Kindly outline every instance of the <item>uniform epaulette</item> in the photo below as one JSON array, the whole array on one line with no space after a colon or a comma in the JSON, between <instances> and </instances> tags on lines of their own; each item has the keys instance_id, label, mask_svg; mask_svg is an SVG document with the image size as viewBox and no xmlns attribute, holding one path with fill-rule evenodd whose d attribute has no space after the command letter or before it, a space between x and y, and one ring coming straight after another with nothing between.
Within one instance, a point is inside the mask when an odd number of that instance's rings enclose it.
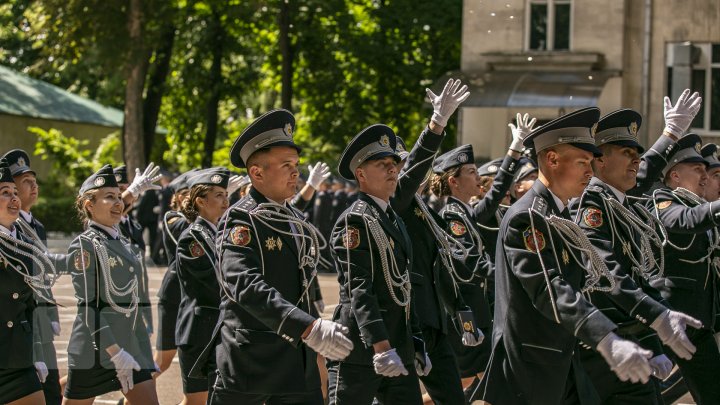
<instances>
[{"instance_id":1,"label":"uniform epaulette","mask_svg":"<svg viewBox=\"0 0 720 405\"><path fill-rule=\"evenodd\" d=\"M201 231L203 230L203 226L198 223L194 222L191 226L192 229L196 231Z\"/></svg>"},{"instance_id":2,"label":"uniform epaulette","mask_svg":"<svg viewBox=\"0 0 720 405\"><path fill-rule=\"evenodd\" d=\"M592 192L596 193L601 194L605 191L604 190L602 187L595 185L588 185L585 190L588 192Z\"/></svg>"},{"instance_id":3,"label":"uniform epaulette","mask_svg":"<svg viewBox=\"0 0 720 405\"><path fill-rule=\"evenodd\" d=\"M364 215L368 207L368 206L367 202L360 200L358 200L354 202L350 208L350 210L349 214L358 215Z\"/></svg>"},{"instance_id":4,"label":"uniform epaulette","mask_svg":"<svg viewBox=\"0 0 720 405\"><path fill-rule=\"evenodd\" d=\"M547 214L548 205L547 203L543 198L539 197L535 197L532 204L531 209L533 211L541 215L542 216L546 216Z\"/></svg>"}]
</instances>

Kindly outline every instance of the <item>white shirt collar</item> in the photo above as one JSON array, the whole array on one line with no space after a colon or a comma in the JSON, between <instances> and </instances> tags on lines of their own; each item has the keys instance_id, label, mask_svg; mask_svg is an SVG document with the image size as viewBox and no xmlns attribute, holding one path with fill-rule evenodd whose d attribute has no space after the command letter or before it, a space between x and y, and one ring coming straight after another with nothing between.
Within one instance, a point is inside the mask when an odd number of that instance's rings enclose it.
<instances>
[{"instance_id":1,"label":"white shirt collar","mask_svg":"<svg viewBox=\"0 0 720 405\"><path fill-rule=\"evenodd\" d=\"M16 227L13 226L13 229L11 230L1 225L0 226L0 232L4 233L16 239L17 239L17 234Z\"/></svg>"},{"instance_id":2,"label":"white shirt collar","mask_svg":"<svg viewBox=\"0 0 720 405\"><path fill-rule=\"evenodd\" d=\"M217 233L218 229L217 228L213 223L208 220L204 218L199 216L198 218L199 218L209 225L209 227L214 231L212 232Z\"/></svg>"},{"instance_id":3,"label":"white shirt collar","mask_svg":"<svg viewBox=\"0 0 720 405\"><path fill-rule=\"evenodd\" d=\"M565 209L566 205L566 202L564 202L558 197L548 189L548 190L553 198L558 208L561 212Z\"/></svg>"},{"instance_id":4,"label":"white shirt collar","mask_svg":"<svg viewBox=\"0 0 720 405\"><path fill-rule=\"evenodd\" d=\"M90 222L89 220L89 225L93 225L105 231L109 234L111 238L116 239L119 237L119 232L116 228L112 227L108 227L98 223L91 220Z\"/></svg>"},{"instance_id":5,"label":"white shirt collar","mask_svg":"<svg viewBox=\"0 0 720 405\"><path fill-rule=\"evenodd\" d=\"M621 192L621 191L614 187L609 184L605 183L612 191L613 192L620 203L623 204L626 197L625 193Z\"/></svg>"},{"instance_id":6,"label":"white shirt collar","mask_svg":"<svg viewBox=\"0 0 720 405\"><path fill-rule=\"evenodd\" d=\"M27 223L31 223L33 218L32 214L23 210L20 210L20 214Z\"/></svg>"},{"instance_id":7,"label":"white shirt collar","mask_svg":"<svg viewBox=\"0 0 720 405\"><path fill-rule=\"evenodd\" d=\"M384 213L386 211L389 204L383 200L375 196L368 194L369 197L373 199L373 200L381 209Z\"/></svg>"}]
</instances>

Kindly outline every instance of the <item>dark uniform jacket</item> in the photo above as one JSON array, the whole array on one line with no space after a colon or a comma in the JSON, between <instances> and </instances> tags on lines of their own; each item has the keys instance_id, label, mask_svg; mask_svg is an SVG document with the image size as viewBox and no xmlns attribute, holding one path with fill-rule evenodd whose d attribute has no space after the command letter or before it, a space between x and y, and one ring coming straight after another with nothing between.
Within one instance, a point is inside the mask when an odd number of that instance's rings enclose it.
<instances>
[{"instance_id":1,"label":"dark uniform jacket","mask_svg":"<svg viewBox=\"0 0 720 405\"><path fill-rule=\"evenodd\" d=\"M655 190L650 208L667 230L668 238L665 248L665 277L651 282L652 286L657 288L674 309L692 316L701 321L706 328L712 329L718 308L717 283L712 264L713 256L712 246L717 237L716 228L720 222L720 201L699 204L667 188Z\"/></svg>"},{"instance_id":2,"label":"dark uniform jacket","mask_svg":"<svg viewBox=\"0 0 720 405\"><path fill-rule=\"evenodd\" d=\"M220 339L216 347L217 368L225 388L239 392L273 394L310 392L319 389L320 383L316 360L316 353L303 344L300 336L316 318L308 314L310 302L307 286L314 274L314 268L300 268L295 237L276 232L251 213L258 205L270 202L252 187L249 193L231 208L219 224L220 262L222 295L220 320L218 324ZM268 224L289 233L292 227L286 222L269 219ZM298 220L302 218L301 212L293 211Z\"/></svg>"},{"instance_id":3,"label":"dark uniform jacket","mask_svg":"<svg viewBox=\"0 0 720 405\"><path fill-rule=\"evenodd\" d=\"M125 222L121 221L118 225L122 235L130 241L133 248L141 260L140 293L141 313L148 330L152 330L153 325L151 304L149 294L149 279L144 260L145 250L145 245L142 228L131 216L128 216Z\"/></svg>"},{"instance_id":4,"label":"dark uniform jacket","mask_svg":"<svg viewBox=\"0 0 720 405\"><path fill-rule=\"evenodd\" d=\"M313 210L313 223L320 231L324 238L329 238L331 232L334 224L333 219L333 192L329 190L325 191L320 191L316 193Z\"/></svg>"},{"instance_id":5,"label":"dark uniform jacket","mask_svg":"<svg viewBox=\"0 0 720 405\"><path fill-rule=\"evenodd\" d=\"M199 345L203 347L209 343L212 337L213 330L218 320L220 300L220 289L215 270L217 263L215 251L215 243L216 231L210 223L199 216L189 228L182 233L178 242L176 262L177 273L180 283L182 294L178 315L175 337L176 345Z\"/></svg>"},{"instance_id":6,"label":"dark uniform jacket","mask_svg":"<svg viewBox=\"0 0 720 405\"><path fill-rule=\"evenodd\" d=\"M575 201L571 208L575 220L588 237L593 246L614 277L618 286L612 293L594 292L586 294L586 298L619 326L618 333L624 337L633 337L645 347L652 350L657 355L664 353L661 344L656 334L649 326L658 316L667 311L667 307L658 302L639 287L647 284L650 274L639 274L640 269L634 270L633 257L642 262L644 252L638 252L633 241L641 238L637 230L629 226L621 216L609 216L605 201L611 199L619 201L607 184L594 176L581 198ZM644 218L635 212L627 196L622 204L638 218ZM652 272L656 275L659 269L655 268Z\"/></svg>"},{"instance_id":7,"label":"dark uniform jacket","mask_svg":"<svg viewBox=\"0 0 720 405\"><path fill-rule=\"evenodd\" d=\"M39 337L33 326L33 314L37 306L34 292L25 281L23 274L33 274L34 270L33 261L29 258L33 253L28 249L23 249L15 242L8 242L24 252L29 256L19 255L13 252L2 250L0 260L0 348L0 370L7 369L18 369L32 367L35 361L43 361ZM18 231L17 238L28 243L33 242Z\"/></svg>"},{"instance_id":8,"label":"dark uniform jacket","mask_svg":"<svg viewBox=\"0 0 720 405\"><path fill-rule=\"evenodd\" d=\"M148 335L139 314L140 306L128 313L123 313L132 307L132 295L140 295L141 276L141 261L126 238L114 239L104 230L92 225L71 243L68 252L68 267L71 272L76 297L78 301L78 311L68 345L69 367L80 368L92 367L98 355L102 365L113 367L106 350L109 346L116 344L134 357L143 369L154 369L152 354L146 350L150 348ZM112 285L123 293L122 295L113 290ZM124 288L136 282L135 288Z\"/></svg>"},{"instance_id":9,"label":"dark uniform jacket","mask_svg":"<svg viewBox=\"0 0 720 405\"><path fill-rule=\"evenodd\" d=\"M164 276L159 289L157 295L162 302L172 305L179 305L181 297L180 285L177 276L175 258L176 260L177 242L181 234L189 225L186 218L180 212L174 211L168 211L165 215L162 230L162 236L164 244L168 257L168 268Z\"/></svg>"},{"instance_id":10,"label":"dark uniform jacket","mask_svg":"<svg viewBox=\"0 0 720 405\"><path fill-rule=\"evenodd\" d=\"M567 248L555 230L549 229L543 218L552 215L562 215L549 190L538 180L530 190L509 209L501 224L496 260L495 320L492 339L493 352L480 388L482 399L493 404L560 404L570 375L572 357L578 338L594 348L610 332L617 326L586 300L580 292L586 279L584 265L563 254ZM533 217L535 232L531 228L530 207L534 210Z\"/></svg>"},{"instance_id":11,"label":"dark uniform jacket","mask_svg":"<svg viewBox=\"0 0 720 405\"><path fill-rule=\"evenodd\" d=\"M661 135L656 141L651 148L643 154L636 178L636 186L625 194L637 197L648 191L662 175L662 171L666 166L671 157L677 152L677 143L667 136Z\"/></svg>"},{"instance_id":12,"label":"dark uniform jacket","mask_svg":"<svg viewBox=\"0 0 720 405\"><path fill-rule=\"evenodd\" d=\"M372 235L364 217L371 221L377 221L379 231L384 233L390 242L392 254L400 274L409 278L409 272L412 267L412 248L410 238L400 217L396 216L396 226L369 195L360 191L358 200L340 216L333 231L331 242L336 260L340 290L339 303L333 315L333 320L349 328L349 337L355 346L350 354L342 362L371 366L373 362L373 344L387 339L407 367L414 364L415 348L413 342L413 336L421 337L421 333L410 305L402 306L392 297L394 293L401 302L405 298L409 301L410 297L404 297L396 287L391 294L383 272L380 252L375 239Z\"/></svg>"}]
</instances>

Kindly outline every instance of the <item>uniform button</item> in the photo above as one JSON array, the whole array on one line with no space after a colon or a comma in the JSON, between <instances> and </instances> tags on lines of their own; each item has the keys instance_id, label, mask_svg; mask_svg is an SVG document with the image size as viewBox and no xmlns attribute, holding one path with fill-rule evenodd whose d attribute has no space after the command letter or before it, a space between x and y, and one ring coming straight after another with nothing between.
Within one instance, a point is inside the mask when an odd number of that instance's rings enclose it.
<instances>
[{"instance_id":1,"label":"uniform button","mask_svg":"<svg viewBox=\"0 0 720 405\"><path fill-rule=\"evenodd\" d=\"M132 267L130 267L129 270L129 272L133 273L134 272L134 268Z\"/></svg>"},{"instance_id":2,"label":"uniform button","mask_svg":"<svg viewBox=\"0 0 720 405\"><path fill-rule=\"evenodd\" d=\"M8 328L12 328L14 325L15 324L11 321L9 321L8 320L7 325Z\"/></svg>"},{"instance_id":3,"label":"uniform button","mask_svg":"<svg viewBox=\"0 0 720 405\"><path fill-rule=\"evenodd\" d=\"M12 296L13 299L17 299L19 298L19 294L17 293L13 293Z\"/></svg>"}]
</instances>

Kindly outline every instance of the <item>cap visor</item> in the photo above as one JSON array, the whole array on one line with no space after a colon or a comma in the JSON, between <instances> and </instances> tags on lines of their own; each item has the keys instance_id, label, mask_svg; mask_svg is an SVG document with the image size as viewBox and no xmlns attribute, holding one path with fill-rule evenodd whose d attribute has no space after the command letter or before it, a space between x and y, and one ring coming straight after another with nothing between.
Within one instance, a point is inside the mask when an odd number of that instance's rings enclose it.
<instances>
[{"instance_id":1,"label":"cap visor","mask_svg":"<svg viewBox=\"0 0 720 405\"><path fill-rule=\"evenodd\" d=\"M620 140L616 141L608 142L608 144L611 144L621 146L633 147L637 149L638 153L643 153L645 150L640 144L635 141L631 140Z\"/></svg>"},{"instance_id":2,"label":"cap visor","mask_svg":"<svg viewBox=\"0 0 720 405\"><path fill-rule=\"evenodd\" d=\"M603 155L601 151L594 144L584 143L569 143L569 145L571 145L580 149L593 153L594 157L600 157Z\"/></svg>"}]
</instances>

